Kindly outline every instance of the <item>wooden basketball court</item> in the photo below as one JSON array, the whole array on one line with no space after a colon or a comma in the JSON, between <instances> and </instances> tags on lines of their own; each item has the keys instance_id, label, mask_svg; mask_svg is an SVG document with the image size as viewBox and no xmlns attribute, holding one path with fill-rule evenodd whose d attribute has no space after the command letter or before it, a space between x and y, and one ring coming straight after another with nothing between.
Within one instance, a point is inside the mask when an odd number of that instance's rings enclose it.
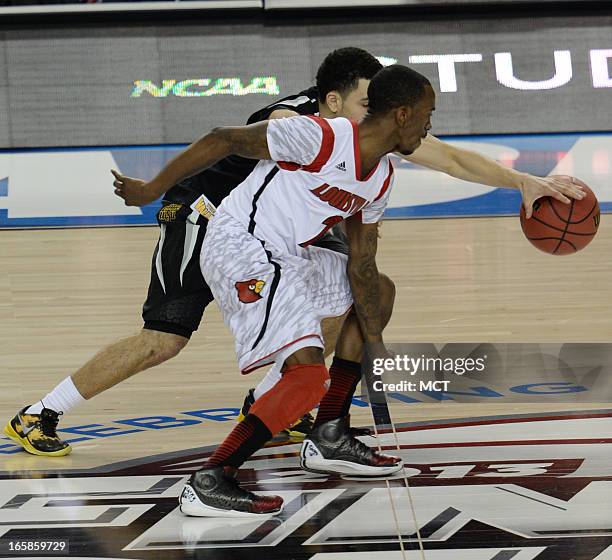
<instances>
[{"instance_id":1,"label":"wooden basketball court","mask_svg":"<svg viewBox=\"0 0 612 560\"><path fill-rule=\"evenodd\" d=\"M394 403L389 406L398 434L385 433L379 443L389 448L399 445L407 460L406 472L396 480L363 483L349 480L325 480L300 472L295 444L264 450L254 459L249 480L261 489L286 492L292 505L285 517L265 527L183 518L175 511L180 482L233 426L235 410L264 372L244 377L237 372L232 340L213 304L186 349L170 362L138 375L88 402L62 419L65 439L77 438L72 456L54 459L30 456L0 439L0 539L33 537L25 529L34 527L36 535L47 538L57 523L64 524L71 541L71 555L124 558L314 558L321 560L396 558L439 560L612 559L612 417L607 403L478 404ZM612 241L609 216L603 215L599 235L587 249L571 257L552 257L538 252L523 238L517 218L479 218L385 221L379 246L378 266L396 282L397 294L394 315L386 331L386 342L609 342L612 336L612 316L609 311ZM0 284L4 295L0 309L2 379L0 409L6 421L25 405L36 401L104 345L141 328L140 309L148 284L151 255L159 233L157 227L0 231ZM369 407L353 406L353 425L372 425ZM105 518L105 499L127 510ZM157 492L149 489L162 479L170 485ZM499 494L511 498L492 506ZM14 496L30 495L28 504Z\"/></svg>"}]
</instances>

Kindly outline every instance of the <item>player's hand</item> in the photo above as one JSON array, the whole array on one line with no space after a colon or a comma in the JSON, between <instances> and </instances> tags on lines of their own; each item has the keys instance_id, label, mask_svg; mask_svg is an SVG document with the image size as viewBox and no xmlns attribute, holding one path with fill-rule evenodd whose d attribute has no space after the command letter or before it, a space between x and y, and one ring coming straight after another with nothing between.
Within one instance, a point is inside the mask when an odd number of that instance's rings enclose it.
<instances>
[{"instance_id":1,"label":"player's hand","mask_svg":"<svg viewBox=\"0 0 612 560\"><path fill-rule=\"evenodd\" d=\"M531 218L533 210L533 205L536 200L542 197L549 196L569 205L571 198L580 200L587 195L580 185L573 182L573 178L568 176L562 176L538 177L527 174L520 187L523 205L525 209L526 218Z\"/></svg>"},{"instance_id":2,"label":"player's hand","mask_svg":"<svg viewBox=\"0 0 612 560\"><path fill-rule=\"evenodd\" d=\"M141 179L128 177L121 174L115 170L110 170L115 178L113 183L114 187L114 193L124 200L126 206L143 206L153 201L157 198L147 187L147 182Z\"/></svg>"}]
</instances>

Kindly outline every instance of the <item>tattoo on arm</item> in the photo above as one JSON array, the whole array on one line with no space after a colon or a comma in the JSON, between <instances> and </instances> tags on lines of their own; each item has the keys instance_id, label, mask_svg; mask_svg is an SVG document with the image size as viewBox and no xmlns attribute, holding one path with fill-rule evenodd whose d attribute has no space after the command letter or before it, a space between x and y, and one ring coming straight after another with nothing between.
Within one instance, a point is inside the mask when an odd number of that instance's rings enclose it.
<instances>
[{"instance_id":1,"label":"tattoo on arm","mask_svg":"<svg viewBox=\"0 0 612 560\"><path fill-rule=\"evenodd\" d=\"M271 158L267 142L267 130L268 122L262 122L240 127L229 127L217 128L213 132L221 141L226 143L230 152L245 157L255 159L269 159Z\"/></svg>"},{"instance_id":2,"label":"tattoo on arm","mask_svg":"<svg viewBox=\"0 0 612 560\"><path fill-rule=\"evenodd\" d=\"M366 227L359 234L358 248L355 252L355 245L351 245L351 250L347 269L353 295L355 309L365 342L378 342L382 340L382 328L380 312L379 276L375 259L377 247L377 227Z\"/></svg>"},{"instance_id":3,"label":"tattoo on arm","mask_svg":"<svg viewBox=\"0 0 612 560\"><path fill-rule=\"evenodd\" d=\"M270 159L266 136L267 122L263 122L241 127L227 127L214 129L209 133L191 145L168 163L151 183L153 183L152 191L159 194L166 192L168 189L182 180L206 169L215 163L231 154L235 154L254 159Z\"/></svg>"}]
</instances>

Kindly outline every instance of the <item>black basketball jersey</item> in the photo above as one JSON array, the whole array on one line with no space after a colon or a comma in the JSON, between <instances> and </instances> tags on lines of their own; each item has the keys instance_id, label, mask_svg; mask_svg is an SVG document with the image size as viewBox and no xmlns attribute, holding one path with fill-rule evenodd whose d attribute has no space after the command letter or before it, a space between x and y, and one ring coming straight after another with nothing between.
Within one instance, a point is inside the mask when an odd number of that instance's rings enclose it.
<instances>
[{"instance_id":1,"label":"black basketball jersey","mask_svg":"<svg viewBox=\"0 0 612 560\"><path fill-rule=\"evenodd\" d=\"M205 195L207 199L216 206L253 171L259 161L238 156L230 156L218 162L206 170L179 183L166 192L163 198L166 202L178 203L189 206L193 204L201 195ZM318 112L318 99L316 87L312 87L297 94L286 97L267 106L251 115L248 120L247 125L268 119L270 114L277 109L289 109L301 115L314 114Z\"/></svg>"}]
</instances>

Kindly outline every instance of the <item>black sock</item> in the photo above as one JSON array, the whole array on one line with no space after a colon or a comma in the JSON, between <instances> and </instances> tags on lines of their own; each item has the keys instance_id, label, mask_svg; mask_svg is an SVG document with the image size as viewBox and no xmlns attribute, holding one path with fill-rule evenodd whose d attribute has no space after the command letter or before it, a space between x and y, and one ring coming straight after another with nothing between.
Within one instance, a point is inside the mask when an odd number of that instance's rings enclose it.
<instances>
[{"instance_id":1,"label":"black sock","mask_svg":"<svg viewBox=\"0 0 612 560\"><path fill-rule=\"evenodd\" d=\"M314 426L346 416L349 412L353 396L357 385L361 378L361 364L335 357L329 370L331 381L330 387L320 403L318 412Z\"/></svg>"},{"instance_id":2,"label":"black sock","mask_svg":"<svg viewBox=\"0 0 612 560\"><path fill-rule=\"evenodd\" d=\"M230 466L237 468L241 466L252 454L264 446L266 442L272 438L272 434L262 421L256 416L252 414L248 414L244 420L238 424L219 446L207 462L205 467Z\"/></svg>"}]
</instances>

